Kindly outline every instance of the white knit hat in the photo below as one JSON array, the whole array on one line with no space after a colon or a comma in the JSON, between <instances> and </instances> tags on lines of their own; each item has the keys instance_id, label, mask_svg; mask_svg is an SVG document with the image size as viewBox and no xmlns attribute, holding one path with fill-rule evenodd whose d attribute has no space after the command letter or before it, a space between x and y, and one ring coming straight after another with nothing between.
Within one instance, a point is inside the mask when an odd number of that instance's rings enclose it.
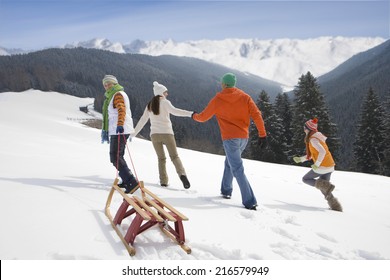
<instances>
[{"instance_id":1,"label":"white knit hat","mask_svg":"<svg viewBox=\"0 0 390 280\"><path fill-rule=\"evenodd\" d=\"M159 96L163 96L163 93L169 90L164 86L165 85L160 84L156 81L153 82L153 87L154 95L156 96L161 95Z\"/></svg>"},{"instance_id":2,"label":"white knit hat","mask_svg":"<svg viewBox=\"0 0 390 280\"><path fill-rule=\"evenodd\" d=\"M116 77L112 75L105 75L102 81L104 85L106 83L118 84L118 81Z\"/></svg>"}]
</instances>

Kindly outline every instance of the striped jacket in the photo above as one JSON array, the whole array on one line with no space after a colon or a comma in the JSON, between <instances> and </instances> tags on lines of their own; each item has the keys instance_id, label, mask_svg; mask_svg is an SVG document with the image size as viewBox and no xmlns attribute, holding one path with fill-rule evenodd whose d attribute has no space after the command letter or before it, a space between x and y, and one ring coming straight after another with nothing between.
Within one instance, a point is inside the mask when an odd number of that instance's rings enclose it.
<instances>
[{"instance_id":1,"label":"striped jacket","mask_svg":"<svg viewBox=\"0 0 390 280\"><path fill-rule=\"evenodd\" d=\"M125 92L120 91L115 94L110 103L108 107L109 131L109 135L117 135L116 130L117 126L124 126L124 134L130 134L134 132L133 120L130 108L130 102L128 97Z\"/></svg>"}]
</instances>

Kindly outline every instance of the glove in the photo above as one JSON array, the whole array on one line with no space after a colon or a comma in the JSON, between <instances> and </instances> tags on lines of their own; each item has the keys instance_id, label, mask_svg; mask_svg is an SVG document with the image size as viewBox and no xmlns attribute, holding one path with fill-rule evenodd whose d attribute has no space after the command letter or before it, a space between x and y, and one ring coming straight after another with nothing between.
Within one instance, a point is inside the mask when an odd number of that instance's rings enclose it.
<instances>
[{"instance_id":1,"label":"glove","mask_svg":"<svg viewBox=\"0 0 390 280\"><path fill-rule=\"evenodd\" d=\"M101 135L101 141L102 145L105 141L108 143L109 143L109 138L108 131L102 130Z\"/></svg>"},{"instance_id":2,"label":"glove","mask_svg":"<svg viewBox=\"0 0 390 280\"><path fill-rule=\"evenodd\" d=\"M124 130L123 126L117 126L116 133L119 134L123 134Z\"/></svg>"},{"instance_id":3,"label":"glove","mask_svg":"<svg viewBox=\"0 0 390 280\"><path fill-rule=\"evenodd\" d=\"M302 161L300 157L296 156L294 157L293 158L293 159L295 163L301 163Z\"/></svg>"},{"instance_id":4,"label":"glove","mask_svg":"<svg viewBox=\"0 0 390 280\"><path fill-rule=\"evenodd\" d=\"M258 146L261 148L259 149L263 149L267 147L268 145L267 137L259 137L258 140Z\"/></svg>"},{"instance_id":5,"label":"glove","mask_svg":"<svg viewBox=\"0 0 390 280\"><path fill-rule=\"evenodd\" d=\"M311 164L311 168L314 170L312 171L316 171L319 167L317 165L313 164L312 166Z\"/></svg>"}]
</instances>

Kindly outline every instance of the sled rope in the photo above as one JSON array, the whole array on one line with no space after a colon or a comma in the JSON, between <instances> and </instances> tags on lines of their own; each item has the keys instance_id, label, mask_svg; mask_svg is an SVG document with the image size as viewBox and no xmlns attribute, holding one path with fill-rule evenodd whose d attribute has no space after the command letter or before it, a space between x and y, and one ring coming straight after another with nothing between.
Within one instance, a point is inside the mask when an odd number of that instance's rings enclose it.
<instances>
[{"instance_id":1,"label":"sled rope","mask_svg":"<svg viewBox=\"0 0 390 280\"><path fill-rule=\"evenodd\" d=\"M120 137L118 133L118 142L117 155L116 170L116 178L120 177L119 176L119 169L118 171L119 167L119 153L120 141Z\"/></svg>"},{"instance_id":2,"label":"sled rope","mask_svg":"<svg viewBox=\"0 0 390 280\"><path fill-rule=\"evenodd\" d=\"M119 165L119 158L120 152L119 154L120 146L120 135L123 135L123 138L126 144L127 153L128 153L130 160L134 173L135 176L138 182L138 177L133 160L130 152L129 147L126 140L125 134L118 134L118 143L117 154L116 171L116 178L120 177L119 176L119 170L118 172Z\"/></svg>"},{"instance_id":3,"label":"sled rope","mask_svg":"<svg viewBox=\"0 0 390 280\"><path fill-rule=\"evenodd\" d=\"M135 177L137 180L138 181L139 181L135 166L130 152L129 146L127 142L124 134L122 134L124 139L126 142L126 147L128 155L129 155L130 161L131 162Z\"/></svg>"}]
</instances>

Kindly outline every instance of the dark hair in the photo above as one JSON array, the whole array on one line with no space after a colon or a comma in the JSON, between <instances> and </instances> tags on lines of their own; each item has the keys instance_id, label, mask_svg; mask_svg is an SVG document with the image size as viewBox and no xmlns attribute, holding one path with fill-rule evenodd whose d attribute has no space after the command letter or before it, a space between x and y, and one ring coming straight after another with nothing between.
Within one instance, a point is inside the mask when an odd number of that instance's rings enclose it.
<instances>
[{"instance_id":1,"label":"dark hair","mask_svg":"<svg viewBox=\"0 0 390 280\"><path fill-rule=\"evenodd\" d=\"M160 111L160 97L162 96L156 95L158 96L154 96L149 102L147 106L148 110L148 111L152 111L154 114L155 115L159 115Z\"/></svg>"}]
</instances>

